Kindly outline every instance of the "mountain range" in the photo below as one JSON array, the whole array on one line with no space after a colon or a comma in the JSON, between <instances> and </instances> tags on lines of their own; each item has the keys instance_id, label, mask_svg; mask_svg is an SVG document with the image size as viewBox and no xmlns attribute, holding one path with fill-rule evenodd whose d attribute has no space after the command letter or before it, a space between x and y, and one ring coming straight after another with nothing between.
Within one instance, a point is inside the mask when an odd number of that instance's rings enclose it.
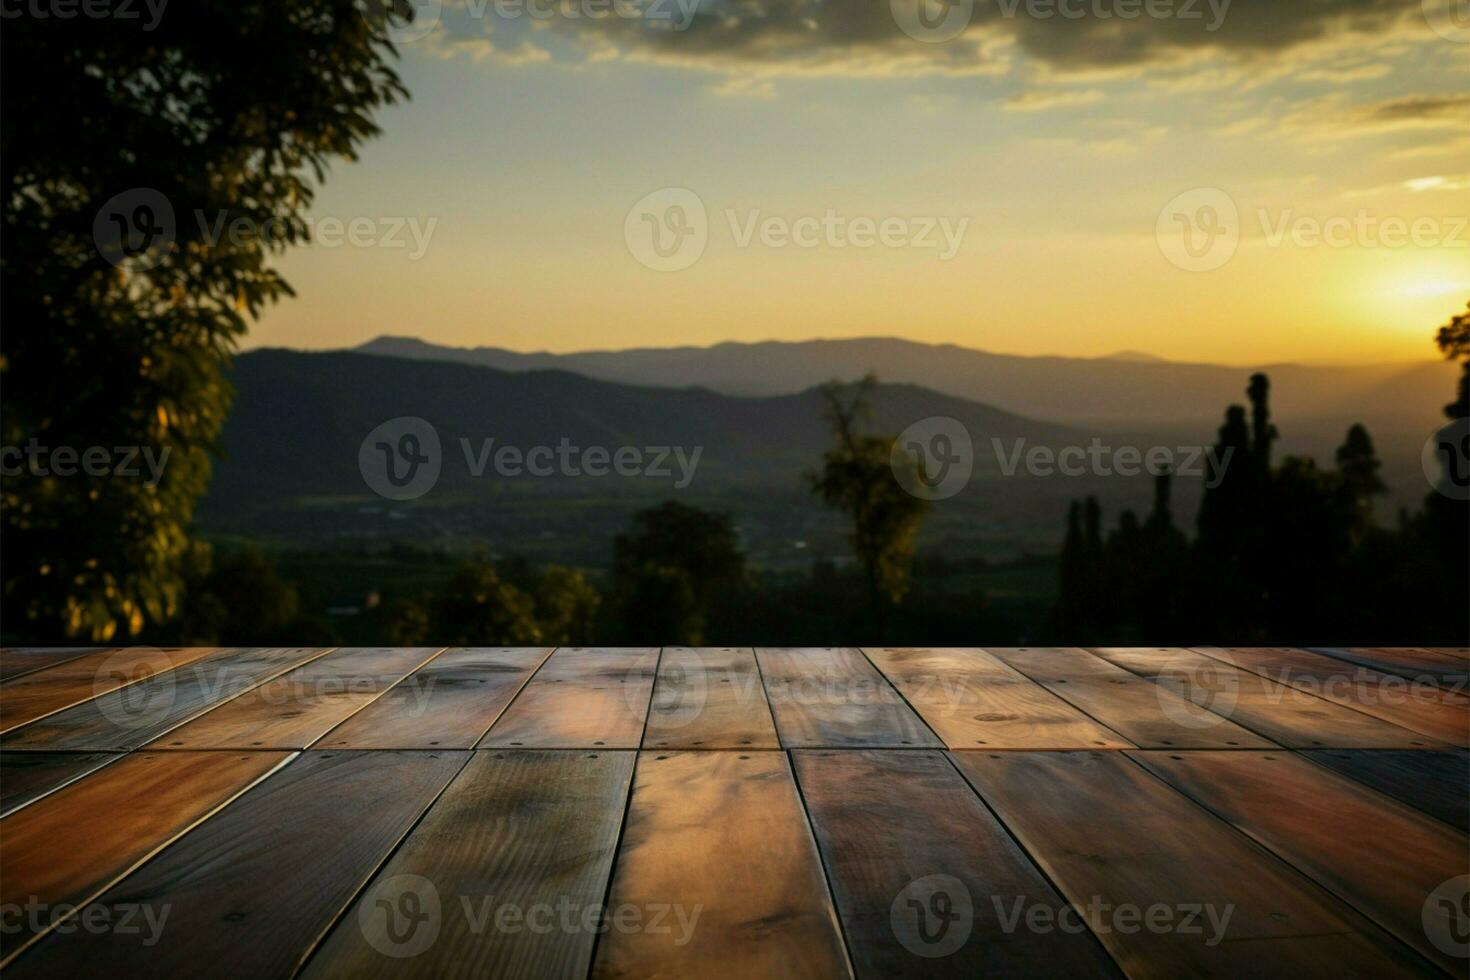
<instances>
[{"instance_id":1,"label":"mountain range","mask_svg":"<svg viewBox=\"0 0 1470 980\"><path fill-rule=\"evenodd\" d=\"M460 348L437 345L412 337L381 336L356 348L356 352L405 359L452 362L513 372L564 370L599 380L659 388L701 387L730 396L770 396L796 394L833 378L851 379L875 370L884 382L915 385L1031 418L1070 425L1160 429L1218 423L1226 404L1242 402L1250 373L1261 370L1270 375L1275 413L1302 423L1364 421L1372 427L1430 428L1455 385L1455 367L1444 361L1337 366L1284 363L1247 367L1171 362L1130 350L1104 358L1030 357L998 354L952 345L933 345L891 338L717 344L709 347L676 347L566 353L522 353L491 347Z\"/></svg>"}]
</instances>

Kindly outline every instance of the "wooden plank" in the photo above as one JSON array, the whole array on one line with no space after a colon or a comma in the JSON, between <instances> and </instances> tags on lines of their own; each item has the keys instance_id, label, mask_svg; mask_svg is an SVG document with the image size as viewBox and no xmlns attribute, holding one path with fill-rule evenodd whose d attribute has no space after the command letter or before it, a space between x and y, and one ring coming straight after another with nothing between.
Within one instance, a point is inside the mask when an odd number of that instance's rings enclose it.
<instances>
[{"instance_id":1,"label":"wooden plank","mask_svg":"<svg viewBox=\"0 0 1470 980\"><path fill-rule=\"evenodd\" d=\"M1120 752L955 753L951 757L1061 891L1081 913L1130 978L1269 976L1304 978L1422 976L1429 965L1273 856L1148 773Z\"/></svg>"},{"instance_id":2,"label":"wooden plank","mask_svg":"<svg viewBox=\"0 0 1470 980\"><path fill-rule=\"evenodd\" d=\"M313 752L308 751L99 897L98 904L114 909L136 904L169 910L165 926L152 946L143 945L137 936L108 931L49 935L11 965L7 977L106 976L149 978L179 976L288 977L382 861L467 760L466 752ZM268 753L196 753L216 758L257 758ZM159 753L168 759L188 757L180 753Z\"/></svg>"},{"instance_id":3,"label":"wooden plank","mask_svg":"<svg viewBox=\"0 0 1470 980\"><path fill-rule=\"evenodd\" d=\"M1132 743L981 649L869 648L867 653L951 749L1132 747Z\"/></svg>"},{"instance_id":4,"label":"wooden plank","mask_svg":"<svg viewBox=\"0 0 1470 980\"><path fill-rule=\"evenodd\" d=\"M598 941L592 974L593 978L668 977L746 980L753 977L828 978L851 975L815 845L784 752L640 752L626 826L615 865L610 895L611 910L638 909L640 915L671 908L668 921L692 923L692 929L667 932L611 930Z\"/></svg>"},{"instance_id":5,"label":"wooden plank","mask_svg":"<svg viewBox=\"0 0 1470 980\"><path fill-rule=\"evenodd\" d=\"M943 744L857 648L758 648L755 652L782 746L789 748L860 748L939 747Z\"/></svg>"},{"instance_id":6,"label":"wooden plank","mask_svg":"<svg viewBox=\"0 0 1470 980\"><path fill-rule=\"evenodd\" d=\"M0 754L0 816L6 815L84 776L121 757L115 753L50 753L26 752Z\"/></svg>"},{"instance_id":7,"label":"wooden plank","mask_svg":"<svg viewBox=\"0 0 1470 980\"><path fill-rule=\"evenodd\" d=\"M1034 648L1012 649L987 648L992 655L1141 747L1190 748L1276 748L1272 742L1182 697L1166 687L1154 683L1077 648Z\"/></svg>"},{"instance_id":8,"label":"wooden plank","mask_svg":"<svg viewBox=\"0 0 1470 980\"><path fill-rule=\"evenodd\" d=\"M643 742L644 748L707 749L779 749L780 745L753 650L749 648L666 648L662 653Z\"/></svg>"},{"instance_id":9,"label":"wooden plank","mask_svg":"<svg viewBox=\"0 0 1470 980\"><path fill-rule=\"evenodd\" d=\"M43 917L21 916L17 936L5 942L5 963L48 930L59 906L86 904L118 878L267 775L289 757L284 753L135 753L0 820L0 901L24 906L34 902L44 909Z\"/></svg>"},{"instance_id":10,"label":"wooden plank","mask_svg":"<svg viewBox=\"0 0 1470 980\"><path fill-rule=\"evenodd\" d=\"M548 648L459 648L446 650L336 727L315 744L320 748L387 749L472 748L484 735L553 649Z\"/></svg>"},{"instance_id":11,"label":"wooden plank","mask_svg":"<svg viewBox=\"0 0 1470 980\"><path fill-rule=\"evenodd\" d=\"M1241 669L1192 650L1177 648L1091 648L1093 653L1114 664L1170 688L1174 692L1273 741L1289 748L1428 748L1438 744L1424 736Z\"/></svg>"},{"instance_id":12,"label":"wooden plank","mask_svg":"<svg viewBox=\"0 0 1470 980\"><path fill-rule=\"evenodd\" d=\"M258 686L156 739L150 747L160 749L252 748L273 749L303 749L435 656L441 648L422 647L418 648L341 648Z\"/></svg>"},{"instance_id":13,"label":"wooden plank","mask_svg":"<svg viewBox=\"0 0 1470 980\"><path fill-rule=\"evenodd\" d=\"M634 752L480 750L419 825L339 921L303 971L306 978L586 977L634 767ZM398 931L402 923L389 921L390 909L401 908L409 890L429 915L420 932Z\"/></svg>"},{"instance_id":14,"label":"wooden plank","mask_svg":"<svg viewBox=\"0 0 1470 980\"><path fill-rule=\"evenodd\" d=\"M1466 833L1470 833L1470 753L1459 751L1391 750L1317 750L1299 753L1305 757L1437 818Z\"/></svg>"},{"instance_id":15,"label":"wooden plank","mask_svg":"<svg viewBox=\"0 0 1470 980\"><path fill-rule=\"evenodd\" d=\"M1224 648L1200 647L1199 652L1284 684L1457 747L1470 747L1470 698L1424 682L1416 682L1360 666L1347 665L1325 656L1294 648Z\"/></svg>"},{"instance_id":16,"label":"wooden plank","mask_svg":"<svg viewBox=\"0 0 1470 980\"><path fill-rule=\"evenodd\" d=\"M540 668L481 741L481 747L578 748L639 748L658 661L658 648L558 648Z\"/></svg>"},{"instance_id":17,"label":"wooden plank","mask_svg":"<svg viewBox=\"0 0 1470 980\"><path fill-rule=\"evenodd\" d=\"M126 751L138 748L202 712L300 664L328 652L319 648L224 649L176 670L159 675L64 710L0 736L0 751L45 751L68 750L93 751Z\"/></svg>"},{"instance_id":18,"label":"wooden plank","mask_svg":"<svg viewBox=\"0 0 1470 980\"><path fill-rule=\"evenodd\" d=\"M1464 693L1470 688L1470 668L1462 657L1447 649L1419 648L1308 648L1317 653L1412 680L1427 682Z\"/></svg>"},{"instance_id":19,"label":"wooden plank","mask_svg":"<svg viewBox=\"0 0 1470 980\"><path fill-rule=\"evenodd\" d=\"M1285 752L1151 752L1129 753L1144 766L1257 841L1449 972L1464 973L1464 961L1430 941L1423 922L1424 901L1436 888L1470 868L1470 843L1465 836L1414 810Z\"/></svg>"},{"instance_id":20,"label":"wooden plank","mask_svg":"<svg viewBox=\"0 0 1470 980\"><path fill-rule=\"evenodd\" d=\"M1025 917L1040 906L1054 922L1066 905L941 752L803 750L792 753L796 774L829 877L856 974L859 978L1028 976L1123 976L1094 937L1084 931L1043 934L1025 927Z\"/></svg>"},{"instance_id":21,"label":"wooden plank","mask_svg":"<svg viewBox=\"0 0 1470 980\"><path fill-rule=\"evenodd\" d=\"M12 647L0 649L0 681L6 681L25 674L57 665L106 648L94 647L48 648L36 647Z\"/></svg>"},{"instance_id":22,"label":"wooden plank","mask_svg":"<svg viewBox=\"0 0 1470 980\"><path fill-rule=\"evenodd\" d=\"M7 731L71 706L187 664L216 651L212 648L170 648L130 647L92 653L44 670L29 673L0 685L0 732Z\"/></svg>"}]
</instances>

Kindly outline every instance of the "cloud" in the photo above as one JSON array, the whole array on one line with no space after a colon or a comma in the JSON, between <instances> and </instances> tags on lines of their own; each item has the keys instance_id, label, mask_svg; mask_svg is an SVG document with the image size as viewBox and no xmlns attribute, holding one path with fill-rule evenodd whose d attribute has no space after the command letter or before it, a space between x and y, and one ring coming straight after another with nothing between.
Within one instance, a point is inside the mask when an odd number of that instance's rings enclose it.
<instances>
[{"instance_id":1,"label":"cloud","mask_svg":"<svg viewBox=\"0 0 1470 980\"><path fill-rule=\"evenodd\" d=\"M1103 100L1103 94L1100 90L1091 89L1087 90L1036 90L1020 92L1002 101L1002 110L1012 112L1033 112L1065 107L1072 107L1093 104Z\"/></svg>"},{"instance_id":2,"label":"cloud","mask_svg":"<svg viewBox=\"0 0 1470 980\"><path fill-rule=\"evenodd\" d=\"M1418 0L515 0L543 16L521 15L517 23L552 30L574 45L605 58L609 46L625 59L733 74L754 71L762 75L954 76L1002 74L1019 54L1047 75L1132 74L1159 67L1200 69L1199 58L1242 64L1296 50L1345 42L1373 44L1395 36L1431 36ZM446 11L443 30L476 32L475 20L507 23L497 12L501 0L463 0L463 10ZM948 15L963 27L944 41L898 26L934 23Z\"/></svg>"}]
</instances>

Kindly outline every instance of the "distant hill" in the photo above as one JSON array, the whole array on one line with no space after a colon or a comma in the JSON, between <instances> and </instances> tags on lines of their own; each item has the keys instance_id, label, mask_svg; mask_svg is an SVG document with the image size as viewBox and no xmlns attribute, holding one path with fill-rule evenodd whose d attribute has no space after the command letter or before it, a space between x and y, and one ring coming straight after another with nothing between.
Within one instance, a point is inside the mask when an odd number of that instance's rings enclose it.
<instances>
[{"instance_id":1,"label":"distant hill","mask_svg":"<svg viewBox=\"0 0 1470 980\"><path fill-rule=\"evenodd\" d=\"M763 398L734 397L699 388L653 388L606 382L563 371L509 371L429 360L409 360L345 352L309 353L267 349L238 356L232 374L237 394L222 439L225 458L216 468L209 497L215 507L231 502L257 504L272 498L365 494L356 456L361 442L378 424L399 416L423 417L436 427L446 455L442 488L468 487L460 438L479 448L485 438L524 449L568 440L576 446L703 446L702 472L717 474L721 484L796 486L802 470L811 468L829 442L818 391ZM963 422L976 440L1025 438L1032 444L1069 442L1086 438L1081 432L909 385L884 385L874 394L875 425L891 434L929 416L950 416Z\"/></svg>"},{"instance_id":2,"label":"distant hill","mask_svg":"<svg viewBox=\"0 0 1470 980\"><path fill-rule=\"evenodd\" d=\"M1024 357L994 354L953 345L931 345L890 338L758 343L571 353L520 353L491 347L453 348L405 337L380 337L357 348L360 353L478 365L506 371L561 369L603 380L656 387L702 386L724 394L754 396L793 394L835 377L853 378L875 369L885 382L906 383L993 406L1021 416L1066 424L1156 428L1175 425L1218 424L1225 405L1242 402L1249 374L1260 369L1271 375L1276 414L1299 421L1366 422L1372 427L1433 426L1456 383L1453 365L1439 361L1361 366L1264 365L1258 368L1169 362L1128 350L1106 358Z\"/></svg>"}]
</instances>

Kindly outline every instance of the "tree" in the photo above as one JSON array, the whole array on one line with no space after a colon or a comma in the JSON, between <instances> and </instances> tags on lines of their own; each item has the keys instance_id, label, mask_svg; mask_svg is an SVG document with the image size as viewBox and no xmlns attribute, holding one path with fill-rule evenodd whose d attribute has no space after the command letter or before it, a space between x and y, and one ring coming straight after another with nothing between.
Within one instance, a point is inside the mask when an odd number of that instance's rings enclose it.
<instances>
[{"instance_id":1,"label":"tree","mask_svg":"<svg viewBox=\"0 0 1470 980\"><path fill-rule=\"evenodd\" d=\"M1335 452L1340 485L1355 516L1358 533L1364 531L1371 522L1373 497L1383 494L1388 490L1379 473L1381 467L1370 435L1362 424L1355 424L1349 429L1343 445Z\"/></svg>"},{"instance_id":2,"label":"tree","mask_svg":"<svg viewBox=\"0 0 1470 980\"><path fill-rule=\"evenodd\" d=\"M0 348L0 443L74 453L151 451L164 462L157 482L117 475L61 475L59 467L22 467L0 490L0 542L4 549L3 602L7 630L45 640L116 641L176 615L184 594L192 508L209 481L210 457L230 404L227 361L250 319L291 291L271 265L272 257L308 236L303 216L331 161L352 158L362 142L377 132L373 111L407 94L390 65L385 15L374 6L366 17L356 0L306 0L286 7L195 0L171 6L147 32L111 18L8 17L0 41L0 79L8 101L0 127L0 173L5 205L0 280L6 324Z\"/></svg>"},{"instance_id":3,"label":"tree","mask_svg":"<svg viewBox=\"0 0 1470 980\"><path fill-rule=\"evenodd\" d=\"M634 514L632 532L616 536L614 544L614 599L619 631L626 642L695 645L702 643L710 618L727 593L743 587L746 561L739 547L739 538L729 514L712 513L671 500Z\"/></svg>"},{"instance_id":4,"label":"tree","mask_svg":"<svg viewBox=\"0 0 1470 980\"><path fill-rule=\"evenodd\" d=\"M858 425L871 419L870 396L878 381L871 373L857 384L828 383L821 390L835 445L824 454L821 472L808 476L811 487L829 505L847 514L852 520L851 542L863 573L879 639L883 635L887 605L900 602L908 589L917 533L929 506L928 502L905 491L893 472L892 451L895 438L861 434Z\"/></svg>"},{"instance_id":5,"label":"tree","mask_svg":"<svg viewBox=\"0 0 1470 980\"><path fill-rule=\"evenodd\" d=\"M457 646L500 646L533 645L543 643L542 632L536 620L534 601L522 591L501 578L494 564L482 558L473 558L461 564L433 604L431 642L436 645Z\"/></svg>"}]
</instances>

